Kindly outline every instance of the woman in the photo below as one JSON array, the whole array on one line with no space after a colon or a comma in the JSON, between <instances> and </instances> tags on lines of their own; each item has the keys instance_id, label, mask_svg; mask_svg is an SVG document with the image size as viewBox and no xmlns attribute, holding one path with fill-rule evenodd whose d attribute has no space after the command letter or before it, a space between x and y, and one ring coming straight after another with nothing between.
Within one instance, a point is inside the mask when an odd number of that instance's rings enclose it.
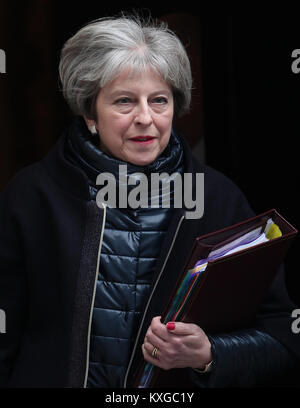
<instances>
[{"instance_id":1,"label":"woman","mask_svg":"<svg viewBox=\"0 0 300 408\"><path fill-rule=\"evenodd\" d=\"M40 162L26 168L18 174L1 194L0 254L1 264L0 306L6 313L7 333L0 336L0 379L3 386L98 387L117 387L130 386L141 358L163 369L185 368L193 386L215 387L277 385L299 365L299 348L289 330L291 305L284 288L283 274L279 273L262 308L255 328L212 337L195 324L179 323L164 325L160 319L165 303L184 263L186 254L197 236L228 226L252 216L252 211L240 190L222 174L197 162L184 139L172 129L173 117L188 112L192 84L190 66L185 50L177 37L162 24L147 23L137 18L119 17L97 20L85 26L66 42L61 53L60 72L63 93L76 117L50 153ZM185 218L186 208L175 205L174 191L149 191L147 206L130 206L134 184L125 187L119 172L121 166L127 170L127 176L150 180L153 174L205 174L204 215L195 219ZM115 198L108 205L99 180L104 174L114 180L114 191L104 190ZM150 206L154 198L159 199L159 205ZM167 198L170 206L161 204ZM194 176L193 189L198 189Z\"/></svg>"}]
</instances>

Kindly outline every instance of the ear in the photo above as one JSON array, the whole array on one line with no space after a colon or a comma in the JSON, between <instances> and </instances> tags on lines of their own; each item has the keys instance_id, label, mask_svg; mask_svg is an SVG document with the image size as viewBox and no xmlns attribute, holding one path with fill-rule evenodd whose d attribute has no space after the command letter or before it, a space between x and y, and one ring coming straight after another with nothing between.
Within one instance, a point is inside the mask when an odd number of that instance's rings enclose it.
<instances>
[{"instance_id":1,"label":"ear","mask_svg":"<svg viewBox=\"0 0 300 408\"><path fill-rule=\"evenodd\" d=\"M85 116L83 116L86 124L89 130L91 131L91 130L96 124L96 122L92 119L90 119Z\"/></svg>"}]
</instances>

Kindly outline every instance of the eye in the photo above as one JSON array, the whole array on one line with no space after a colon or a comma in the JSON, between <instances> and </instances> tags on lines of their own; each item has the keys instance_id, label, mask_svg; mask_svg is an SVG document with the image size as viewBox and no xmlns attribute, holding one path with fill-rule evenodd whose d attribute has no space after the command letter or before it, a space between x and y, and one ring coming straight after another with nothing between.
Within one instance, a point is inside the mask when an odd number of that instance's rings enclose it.
<instances>
[{"instance_id":1,"label":"eye","mask_svg":"<svg viewBox=\"0 0 300 408\"><path fill-rule=\"evenodd\" d=\"M122 97L118 99L115 103L121 105L126 105L131 103L132 102L130 98L126 97Z\"/></svg>"},{"instance_id":2,"label":"eye","mask_svg":"<svg viewBox=\"0 0 300 408\"><path fill-rule=\"evenodd\" d=\"M160 97L156 97L152 100L153 102L153 103L161 105L166 104L168 103L168 99L166 97L158 96Z\"/></svg>"}]
</instances>

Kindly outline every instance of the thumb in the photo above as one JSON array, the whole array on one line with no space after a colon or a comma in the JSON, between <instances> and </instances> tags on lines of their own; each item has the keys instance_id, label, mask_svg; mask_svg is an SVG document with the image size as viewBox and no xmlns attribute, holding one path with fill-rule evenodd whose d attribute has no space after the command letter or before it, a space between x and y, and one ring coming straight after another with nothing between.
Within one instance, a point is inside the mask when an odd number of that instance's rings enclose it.
<instances>
[{"instance_id":1,"label":"thumb","mask_svg":"<svg viewBox=\"0 0 300 408\"><path fill-rule=\"evenodd\" d=\"M170 321L166 325L168 332L180 335L184 335L191 334L191 330L192 332L190 325L186 323Z\"/></svg>"}]
</instances>

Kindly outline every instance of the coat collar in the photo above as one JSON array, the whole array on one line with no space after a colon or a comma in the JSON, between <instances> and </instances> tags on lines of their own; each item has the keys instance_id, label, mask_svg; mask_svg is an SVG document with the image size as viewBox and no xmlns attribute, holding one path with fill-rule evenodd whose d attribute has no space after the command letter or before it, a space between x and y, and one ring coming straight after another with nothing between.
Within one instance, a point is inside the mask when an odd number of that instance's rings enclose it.
<instances>
[{"instance_id":1,"label":"coat collar","mask_svg":"<svg viewBox=\"0 0 300 408\"><path fill-rule=\"evenodd\" d=\"M54 146L41 162L46 168L52 179L64 190L77 198L88 201L91 199L89 185L91 174L95 175L95 168L90 164L90 172L87 171L87 167L83 168L71 160L67 159L67 153L70 134L75 129L83 126L80 118L75 118L71 125L67 128ZM194 166L194 162L191 150L185 138L173 131L175 146L180 147L181 155L170 153L170 162L164 161L163 156L157 164L152 169L156 171L165 169L168 163L170 168L176 169L179 164L183 162L183 168L185 172L193 172ZM99 150L95 144L91 141L88 148L92 153L93 158L91 164L98 156ZM139 166L132 166L132 171L136 171ZM85 132L89 132L86 127Z\"/></svg>"}]
</instances>

